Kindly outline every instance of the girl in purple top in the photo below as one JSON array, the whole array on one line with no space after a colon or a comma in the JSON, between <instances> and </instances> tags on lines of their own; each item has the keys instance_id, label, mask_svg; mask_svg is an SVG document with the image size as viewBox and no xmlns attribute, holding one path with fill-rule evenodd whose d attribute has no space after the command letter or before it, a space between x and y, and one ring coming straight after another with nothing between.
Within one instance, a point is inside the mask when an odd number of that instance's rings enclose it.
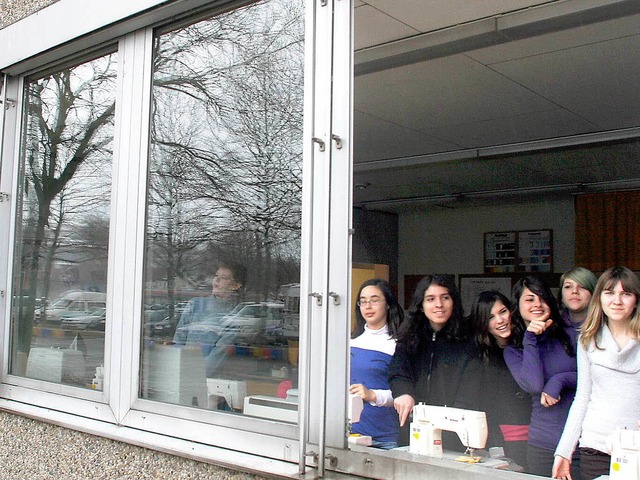
<instances>
[{"instance_id":1,"label":"girl in purple top","mask_svg":"<svg viewBox=\"0 0 640 480\"><path fill-rule=\"evenodd\" d=\"M512 342L504 348L504 358L509 370L520 387L532 396L532 409L527 450L527 461L530 473L547 477L554 460L554 452L561 436L566 419L575 394L577 378L577 369L575 347L568 333L563 326L556 302L548 286L539 278L528 276L517 281L512 290L513 312L512 316L513 328ZM577 469L573 479L579 479L578 465L579 461L574 460L573 465Z\"/></svg>"}]
</instances>

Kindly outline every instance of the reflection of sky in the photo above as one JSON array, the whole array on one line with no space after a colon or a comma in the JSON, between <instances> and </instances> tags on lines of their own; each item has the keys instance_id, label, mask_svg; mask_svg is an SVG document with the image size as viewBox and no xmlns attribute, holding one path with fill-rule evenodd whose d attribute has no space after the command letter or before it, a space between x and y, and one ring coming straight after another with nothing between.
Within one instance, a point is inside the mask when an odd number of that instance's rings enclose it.
<instances>
[{"instance_id":1,"label":"reflection of sky","mask_svg":"<svg viewBox=\"0 0 640 480\"><path fill-rule=\"evenodd\" d=\"M213 234L217 229L239 224L271 236L271 241L285 251L298 250L300 221L302 144L303 2L295 0L256 4L192 26L162 35L154 78L154 139L152 170L149 211L151 230L162 230L169 217L177 215L186 223L198 216L205 218L207 225L200 226ZM180 180L170 185L163 174L171 172ZM178 199L180 208L168 206ZM173 189L172 195L167 196L167 189Z\"/></svg>"},{"instance_id":2,"label":"reflection of sky","mask_svg":"<svg viewBox=\"0 0 640 480\"><path fill-rule=\"evenodd\" d=\"M109 213L112 153L113 125L108 123L98 130L90 147L91 151L74 173L62 191L51 204L52 215L49 227L54 229L61 211L64 219L63 235L70 235L76 227L85 223L88 218L102 217L108 220ZM69 108L64 128L58 137L59 141L54 145L58 159L55 170L58 178L75 153L87 130L87 126L111 104L116 100L116 54L111 54L72 68L68 86L73 95L73 102ZM61 77L52 75L35 81L32 88L41 88L40 97L42 101L42 117L50 129L55 129L61 115L60 108L60 85L56 80ZM42 168L43 157L53 146L39 143L46 140L40 136L36 122L38 116L31 114L28 122L30 135L26 143L30 149L26 155L36 155L36 168ZM35 195L30 195L27 189L26 202L37 202ZM27 216L30 208L25 205Z\"/></svg>"}]
</instances>

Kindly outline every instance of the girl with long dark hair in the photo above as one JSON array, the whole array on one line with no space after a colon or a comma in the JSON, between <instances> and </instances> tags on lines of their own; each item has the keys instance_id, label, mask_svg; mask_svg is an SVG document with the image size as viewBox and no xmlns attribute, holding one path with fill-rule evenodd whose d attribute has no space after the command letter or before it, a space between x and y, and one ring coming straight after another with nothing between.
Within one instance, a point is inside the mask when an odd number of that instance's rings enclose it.
<instances>
[{"instance_id":1,"label":"girl with long dark hair","mask_svg":"<svg viewBox=\"0 0 640 480\"><path fill-rule=\"evenodd\" d=\"M520 469L512 464L511 469L527 471L526 447L528 436L528 427L531 414L531 400L529 395L521 389L511 375L503 358L503 349L510 343L512 334L511 304L508 298L498 291L485 291L480 293L473 305L469 319L473 328L473 342L477 351L476 357L472 359L464 372L458 404L462 408L483 411L487 414L488 432L487 447L503 446L506 457L512 460Z\"/></svg>"},{"instance_id":2,"label":"girl with long dark hair","mask_svg":"<svg viewBox=\"0 0 640 480\"><path fill-rule=\"evenodd\" d=\"M571 338L560 319L560 314L555 299L546 283L537 277L527 276L517 281L512 290L512 302L513 340L504 350L504 359L515 380L522 389L531 395L532 407L527 449L527 460L529 472L538 475L547 476L553 464L553 456L575 394L577 371L575 351Z\"/></svg>"},{"instance_id":3,"label":"girl with long dark hair","mask_svg":"<svg viewBox=\"0 0 640 480\"><path fill-rule=\"evenodd\" d=\"M351 363L350 374L350 393L360 395L365 403L359 422L352 424L352 433L371 436L374 447L389 449L397 446L399 426L397 415L393 407L393 399L388 381L388 367L395 351L397 334L404 317L403 312L389 284L382 279L372 279L364 282L359 289L355 312L355 325L350 344Z\"/></svg>"},{"instance_id":4,"label":"girl with long dark hair","mask_svg":"<svg viewBox=\"0 0 640 480\"><path fill-rule=\"evenodd\" d=\"M470 358L469 346L466 341L468 329L464 323L461 299L452 277L440 275L430 275L421 280L416 287L411 303L407 319L399 329L397 348L389 369L389 379L401 425L405 425L414 405L420 402L433 405L454 406L462 373Z\"/></svg>"}]
</instances>

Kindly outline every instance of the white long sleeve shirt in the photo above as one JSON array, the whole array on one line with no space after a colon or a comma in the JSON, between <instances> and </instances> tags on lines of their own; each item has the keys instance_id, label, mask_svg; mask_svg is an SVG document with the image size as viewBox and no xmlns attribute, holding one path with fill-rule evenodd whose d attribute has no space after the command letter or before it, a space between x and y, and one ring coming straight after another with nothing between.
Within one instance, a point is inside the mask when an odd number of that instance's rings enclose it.
<instances>
[{"instance_id":1,"label":"white long sleeve shirt","mask_svg":"<svg viewBox=\"0 0 640 480\"><path fill-rule=\"evenodd\" d=\"M590 448L607 453L606 439L617 427L624 427L634 430L637 426L637 421L640 417L640 343L632 338L621 350L617 345L606 323L599 334L598 344L601 349L596 349L592 342L586 351L579 340L577 355L578 371L577 392L555 454L570 459L579 439L580 447Z\"/></svg>"}]
</instances>

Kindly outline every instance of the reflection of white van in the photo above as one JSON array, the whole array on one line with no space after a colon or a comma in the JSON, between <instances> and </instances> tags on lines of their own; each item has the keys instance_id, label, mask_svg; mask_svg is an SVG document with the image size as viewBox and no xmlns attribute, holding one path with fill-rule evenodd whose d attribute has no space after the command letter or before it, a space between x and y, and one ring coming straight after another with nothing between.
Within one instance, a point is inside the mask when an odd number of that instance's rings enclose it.
<instances>
[{"instance_id":1,"label":"reflection of white van","mask_svg":"<svg viewBox=\"0 0 640 480\"><path fill-rule=\"evenodd\" d=\"M86 315L100 308L106 308L106 294L99 292L76 291L66 293L45 309L45 317L46 321L59 323L63 317L70 317L80 315Z\"/></svg>"}]
</instances>

